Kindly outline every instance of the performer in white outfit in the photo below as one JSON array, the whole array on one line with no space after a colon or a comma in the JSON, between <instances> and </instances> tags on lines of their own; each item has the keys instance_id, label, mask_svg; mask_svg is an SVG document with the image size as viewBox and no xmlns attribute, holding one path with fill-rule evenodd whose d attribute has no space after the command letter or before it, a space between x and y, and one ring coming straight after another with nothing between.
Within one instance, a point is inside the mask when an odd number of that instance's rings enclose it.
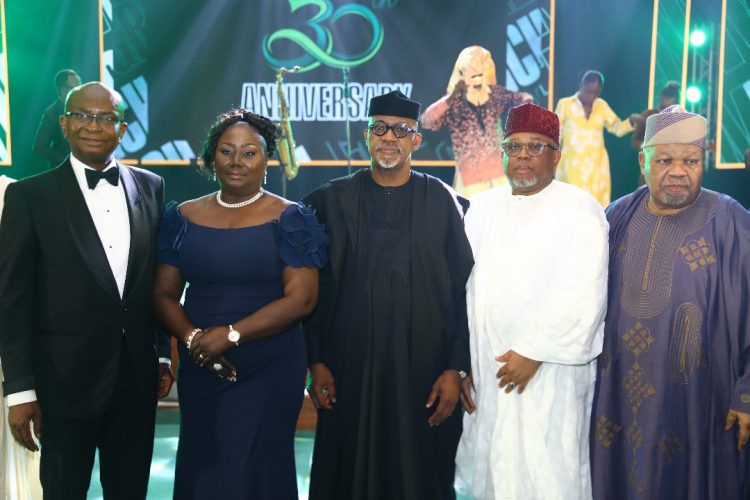
<instances>
[{"instance_id":1,"label":"performer in white outfit","mask_svg":"<svg viewBox=\"0 0 750 500\"><path fill-rule=\"evenodd\" d=\"M27 450L15 442L8 427L7 420L8 407L2 391L2 384L0 384L0 401L2 401L2 408L0 412L0 500L33 500L42 498L42 492L39 477L39 454ZM13 180L3 175L0 178L0 215L2 213L5 190ZM2 366L0 361L0 382L2 382Z\"/></svg>"},{"instance_id":2,"label":"performer in white outfit","mask_svg":"<svg viewBox=\"0 0 750 500\"><path fill-rule=\"evenodd\" d=\"M471 343L472 373L464 379L460 398L467 411L457 457L457 482L459 489L465 488L476 500L590 500L589 425L595 379L595 358L601 352L607 289L608 227L602 208L593 197L578 188L552 180L559 157L559 122L555 114L529 102L511 109L506 123L503 161L509 184L475 196L466 218L466 228L476 263L466 288Z\"/></svg>"}]
</instances>

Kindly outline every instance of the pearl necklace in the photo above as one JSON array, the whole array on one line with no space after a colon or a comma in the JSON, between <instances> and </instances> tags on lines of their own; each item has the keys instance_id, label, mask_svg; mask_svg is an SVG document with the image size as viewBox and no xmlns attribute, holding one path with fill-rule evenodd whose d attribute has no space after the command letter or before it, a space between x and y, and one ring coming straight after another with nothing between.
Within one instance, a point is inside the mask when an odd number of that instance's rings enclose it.
<instances>
[{"instance_id":1,"label":"pearl necklace","mask_svg":"<svg viewBox=\"0 0 750 500\"><path fill-rule=\"evenodd\" d=\"M259 187L259 191L252 197L244 201L237 203L228 203L224 202L221 198L221 191L217 191L216 195L216 199L220 206L227 208L240 208L251 204L257 201L264 194L264 190Z\"/></svg>"}]
</instances>

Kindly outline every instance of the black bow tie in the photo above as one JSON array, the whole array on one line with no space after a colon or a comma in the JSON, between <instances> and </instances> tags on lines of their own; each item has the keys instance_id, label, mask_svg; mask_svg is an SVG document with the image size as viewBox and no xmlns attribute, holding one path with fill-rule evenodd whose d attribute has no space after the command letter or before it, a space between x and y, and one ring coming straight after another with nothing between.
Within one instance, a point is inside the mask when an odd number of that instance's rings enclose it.
<instances>
[{"instance_id":1,"label":"black bow tie","mask_svg":"<svg viewBox=\"0 0 750 500\"><path fill-rule=\"evenodd\" d=\"M117 166L115 166L105 171L100 171L89 169L85 169L86 177L89 189L95 189L100 180L104 179L112 185L117 187L119 180L119 172Z\"/></svg>"}]
</instances>

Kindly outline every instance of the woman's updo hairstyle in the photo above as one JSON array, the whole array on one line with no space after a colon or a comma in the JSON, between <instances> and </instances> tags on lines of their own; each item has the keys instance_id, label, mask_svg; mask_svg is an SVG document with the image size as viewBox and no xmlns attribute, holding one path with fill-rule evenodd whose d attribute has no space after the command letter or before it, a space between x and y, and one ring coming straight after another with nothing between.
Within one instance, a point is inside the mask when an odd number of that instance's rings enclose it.
<instances>
[{"instance_id":1,"label":"woman's updo hairstyle","mask_svg":"<svg viewBox=\"0 0 750 500\"><path fill-rule=\"evenodd\" d=\"M213 175L214 169L215 153L219 139L228 127L240 122L244 122L256 129L263 139L265 143L266 160L272 157L276 147L277 127L271 120L261 115L256 114L246 109L240 108L236 108L226 111L218 116L216 122L212 125L204 142L202 153L199 158L199 168L209 175Z\"/></svg>"}]
</instances>

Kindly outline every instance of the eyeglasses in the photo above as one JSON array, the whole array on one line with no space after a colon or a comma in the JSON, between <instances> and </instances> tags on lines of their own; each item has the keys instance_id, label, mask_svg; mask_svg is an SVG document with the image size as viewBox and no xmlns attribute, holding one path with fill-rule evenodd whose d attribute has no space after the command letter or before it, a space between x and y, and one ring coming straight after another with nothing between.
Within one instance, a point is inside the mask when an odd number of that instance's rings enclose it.
<instances>
[{"instance_id":1,"label":"eyeglasses","mask_svg":"<svg viewBox=\"0 0 750 500\"><path fill-rule=\"evenodd\" d=\"M122 121L117 116L109 115L99 115L82 112L65 112L65 116L69 118L74 125L79 126L85 126L90 124L95 121L104 128L114 129L115 125Z\"/></svg>"},{"instance_id":2,"label":"eyeglasses","mask_svg":"<svg viewBox=\"0 0 750 500\"><path fill-rule=\"evenodd\" d=\"M538 142L526 143L520 143L511 141L502 143L502 148L509 157L514 157L519 155L524 148L525 148L528 154L533 157L537 157L543 154L546 147L556 152L559 148L556 148L550 144Z\"/></svg>"},{"instance_id":3,"label":"eyeglasses","mask_svg":"<svg viewBox=\"0 0 750 500\"><path fill-rule=\"evenodd\" d=\"M416 131L403 122L396 123L392 125L389 125L384 122L379 120L374 122L367 127L374 134L378 136L383 136L390 130L392 130L394 135L398 138L405 138L408 134L416 132Z\"/></svg>"}]
</instances>

